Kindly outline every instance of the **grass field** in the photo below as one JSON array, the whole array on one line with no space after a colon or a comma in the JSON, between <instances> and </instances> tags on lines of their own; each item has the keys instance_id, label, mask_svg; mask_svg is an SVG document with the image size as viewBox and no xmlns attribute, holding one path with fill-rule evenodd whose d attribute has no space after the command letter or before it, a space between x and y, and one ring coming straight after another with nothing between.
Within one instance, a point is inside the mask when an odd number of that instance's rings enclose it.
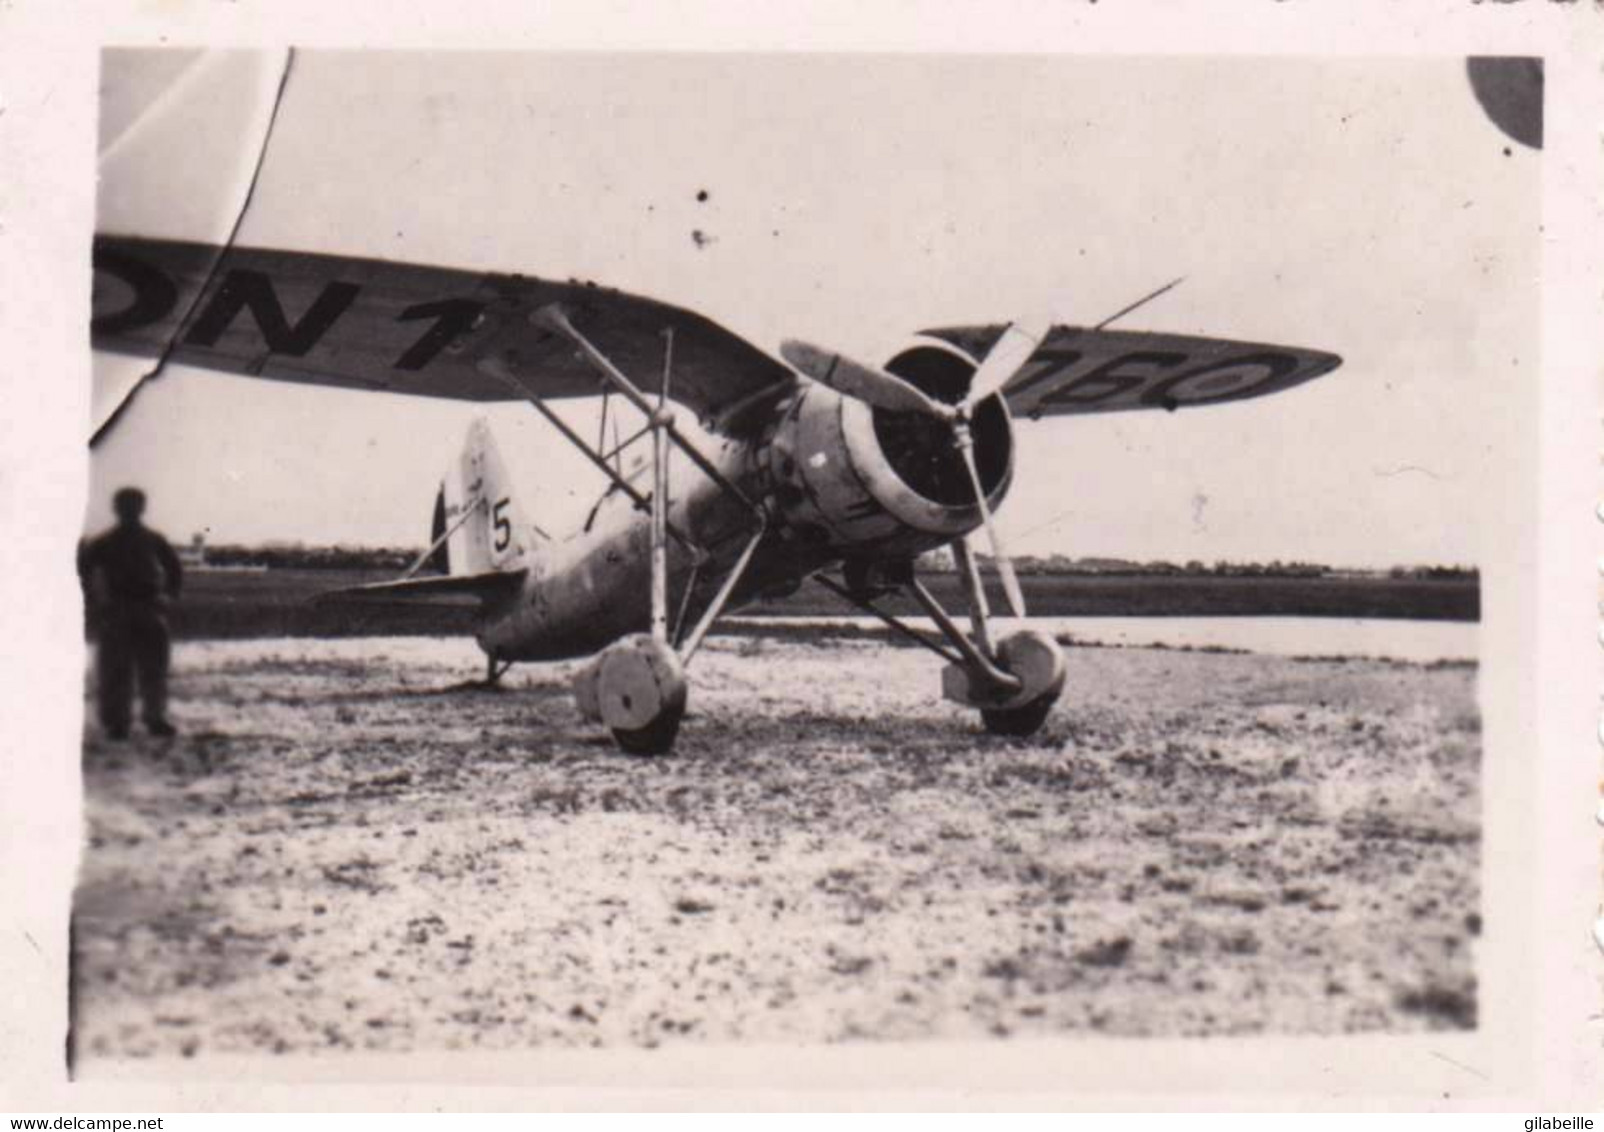
<instances>
[{"instance_id":1,"label":"grass field","mask_svg":"<svg viewBox=\"0 0 1604 1132\"><path fill-rule=\"evenodd\" d=\"M1287 616L1473 621L1479 617L1479 587L1475 579L1396 579L1381 577L1260 577L1091 575L1027 575L1021 579L1031 613L1041 616ZM291 636L372 636L457 634L469 631L474 621L470 610L312 602L314 596L334 589L393 578L393 571L276 569L264 571L193 571L182 600L173 613L174 631L182 639L220 639ZM745 612L775 616L819 616L857 611L823 588L809 583L789 599L752 606ZM955 575L934 575L929 587L948 608L963 609L963 598ZM892 602L891 610L912 614L915 609Z\"/></svg>"}]
</instances>

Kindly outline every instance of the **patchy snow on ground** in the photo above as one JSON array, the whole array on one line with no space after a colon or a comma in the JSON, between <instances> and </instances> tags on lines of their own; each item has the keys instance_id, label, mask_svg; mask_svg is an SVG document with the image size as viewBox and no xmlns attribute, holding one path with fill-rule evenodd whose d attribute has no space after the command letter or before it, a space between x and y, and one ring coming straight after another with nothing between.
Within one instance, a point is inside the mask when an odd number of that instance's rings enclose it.
<instances>
[{"instance_id":1,"label":"patchy snow on ground","mask_svg":"<svg viewBox=\"0 0 1604 1132\"><path fill-rule=\"evenodd\" d=\"M715 638L692 665L690 712L672 757L631 759L576 714L566 664L515 668L499 692L470 687L483 662L471 642L415 639L187 643L177 649L174 688L180 739L114 744L86 735L87 848L75 904L76 1043L80 1058L593 1046L1065 1035L1320 1034L1474 1027L1480 843L1480 729L1473 666L1145 649L1070 648L1065 696L1042 732L1027 741L988 737L972 714L940 700L936 659L877 639L805 641Z\"/></svg>"}]
</instances>

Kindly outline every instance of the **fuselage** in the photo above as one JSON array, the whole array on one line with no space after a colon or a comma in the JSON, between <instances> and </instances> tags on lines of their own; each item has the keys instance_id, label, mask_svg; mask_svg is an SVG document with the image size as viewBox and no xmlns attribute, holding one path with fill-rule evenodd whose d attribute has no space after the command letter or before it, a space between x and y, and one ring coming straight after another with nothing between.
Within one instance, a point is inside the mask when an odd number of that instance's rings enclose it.
<instances>
[{"instance_id":1,"label":"fuselage","mask_svg":"<svg viewBox=\"0 0 1604 1132\"><path fill-rule=\"evenodd\" d=\"M727 609L795 590L809 575L847 561L907 561L966 534L980 523L979 509L944 425L875 409L814 383L803 382L770 409L759 427L738 438L712 435L698 447L719 472L765 512L764 535L732 592ZM580 529L563 540L536 541L520 560L528 573L516 599L489 611L476 637L487 654L502 660L553 660L586 656L650 625L651 560L649 514L616 485L601 498ZM669 523L705 553L700 556L675 537L667 540L669 627L692 625L709 606L760 525L752 511L679 453L670 461ZM989 504L996 509L1007 492L1012 472L1011 424L1000 398L981 405L975 420L976 453ZM948 351L919 346L890 363L941 396L962 394L973 365ZM643 439L625 478L644 495L651 491L650 442Z\"/></svg>"}]
</instances>

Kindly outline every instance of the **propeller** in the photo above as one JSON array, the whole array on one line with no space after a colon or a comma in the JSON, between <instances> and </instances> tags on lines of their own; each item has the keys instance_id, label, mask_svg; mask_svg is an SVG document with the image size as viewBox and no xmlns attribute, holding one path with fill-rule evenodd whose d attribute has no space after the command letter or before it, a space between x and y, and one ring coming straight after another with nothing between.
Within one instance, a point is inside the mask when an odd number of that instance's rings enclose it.
<instances>
[{"instance_id":1,"label":"propeller","mask_svg":"<svg viewBox=\"0 0 1604 1132\"><path fill-rule=\"evenodd\" d=\"M977 404L1002 390L1032 356L1052 326L1047 320L1019 320L1008 325L989 351L972 377L968 393L959 410L966 414Z\"/></svg>"},{"instance_id":2,"label":"propeller","mask_svg":"<svg viewBox=\"0 0 1604 1132\"><path fill-rule=\"evenodd\" d=\"M841 393L879 408L895 412L918 412L950 422L956 418L957 409L930 397L911 383L886 371L866 366L851 359L796 340L786 340L780 347L781 355L798 371Z\"/></svg>"},{"instance_id":3,"label":"propeller","mask_svg":"<svg viewBox=\"0 0 1604 1132\"><path fill-rule=\"evenodd\" d=\"M1012 322L1004 330L975 371L965 398L954 406L938 401L898 376L794 339L783 342L779 352L797 370L842 394L892 412L918 412L950 424L954 442L968 474L992 554L1011 611L1015 617L1025 617L1025 603L1016 572L1002 544L976 462L970 419L976 405L1001 391L1031 357L1051 326L1046 320Z\"/></svg>"},{"instance_id":4,"label":"propeller","mask_svg":"<svg viewBox=\"0 0 1604 1132\"><path fill-rule=\"evenodd\" d=\"M970 421L976 405L1003 391L1034 353L1051 329L1051 319L1020 319L1006 326L972 375L967 395L956 406L939 402L900 377L800 341L788 340L781 344L780 354L798 371L846 395L891 412L919 412L948 423L970 481L1000 579L1014 616L1025 616L1023 596L1013 564L1003 548L976 464ZM1184 276L1168 282L1100 322L1094 329L1100 330L1173 289L1184 280Z\"/></svg>"}]
</instances>

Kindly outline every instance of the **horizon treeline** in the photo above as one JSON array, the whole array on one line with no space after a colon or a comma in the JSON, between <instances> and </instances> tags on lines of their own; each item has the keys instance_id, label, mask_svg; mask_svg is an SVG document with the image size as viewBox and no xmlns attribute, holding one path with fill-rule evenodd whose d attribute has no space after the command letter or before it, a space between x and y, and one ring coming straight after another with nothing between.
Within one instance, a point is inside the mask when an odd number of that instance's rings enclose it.
<instances>
[{"instance_id":1,"label":"horizon treeline","mask_svg":"<svg viewBox=\"0 0 1604 1132\"><path fill-rule=\"evenodd\" d=\"M1446 580L1479 578L1478 568L1459 564L1401 564L1383 568L1350 568L1298 560L1242 561L1217 560L1209 564L1195 558L1179 563L1166 560L1139 561L1108 557L1053 555L1017 555L1013 560L1020 574L1264 577L1384 576L1396 579ZM211 566L252 567L291 569L406 570L425 552L425 547L378 547L337 544L323 545L294 542L204 544L194 540L186 549L190 558ZM951 572L954 568L950 553L942 549L921 557L920 569L933 572ZM990 568L990 556L978 552L976 557L983 567Z\"/></svg>"}]
</instances>

